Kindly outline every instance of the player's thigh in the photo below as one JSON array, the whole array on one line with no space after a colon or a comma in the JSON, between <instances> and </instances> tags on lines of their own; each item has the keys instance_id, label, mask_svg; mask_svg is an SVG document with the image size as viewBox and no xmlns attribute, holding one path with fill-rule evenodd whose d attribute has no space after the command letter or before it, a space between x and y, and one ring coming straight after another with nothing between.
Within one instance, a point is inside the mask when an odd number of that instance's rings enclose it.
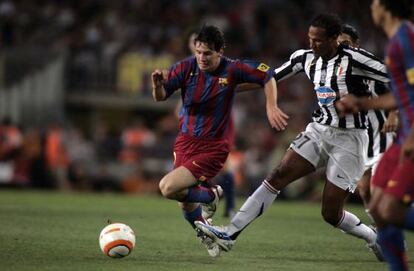
<instances>
[{"instance_id":1,"label":"player's thigh","mask_svg":"<svg viewBox=\"0 0 414 271\"><path fill-rule=\"evenodd\" d=\"M191 172L190 170L183 166L179 166L181 167L176 168L163 177L160 182L159 186L161 191L164 195L178 192L183 190L193 185L197 184L197 180Z\"/></svg>"},{"instance_id":2,"label":"player's thigh","mask_svg":"<svg viewBox=\"0 0 414 271\"><path fill-rule=\"evenodd\" d=\"M399 226L403 226L405 219L407 205L405 204L399 199L392 194L384 193L381 199L378 203L378 213L381 220L387 224L393 224Z\"/></svg>"}]
</instances>

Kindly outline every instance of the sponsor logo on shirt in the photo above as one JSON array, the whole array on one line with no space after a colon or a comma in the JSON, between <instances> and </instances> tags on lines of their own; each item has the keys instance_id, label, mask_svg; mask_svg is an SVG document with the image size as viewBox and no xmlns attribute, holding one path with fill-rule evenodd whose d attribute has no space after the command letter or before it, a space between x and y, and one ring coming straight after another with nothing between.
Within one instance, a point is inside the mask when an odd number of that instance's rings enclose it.
<instances>
[{"instance_id":1,"label":"sponsor logo on shirt","mask_svg":"<svg viewBox=\"0 0 414 271\"><path fill-rule=\"evenodd\" d=\"M227 78L219 78L219 85L223 86L228 84L228 82Z\"/></svg>"},{"instance_id":2,"label":"sponsor logo on shirt","mask_svg":"<svg viewBox=\"0 0 414 271\"><path fill-rule=\"evenodd\" d=\"M320 104L325 105L329 105L333 103L334 100L335 102L336 97L336 93L331 88L327 87L318 87L316 90L316 94Z\"/></svg>"},{"instance_id":3,"label":"sponsor logo on shirt","mask_svg":"<svg viewBox=\"0 0 414 271\"><path fill-rule=\"evenodd\" d=\"M256 68L259 70L263 72L267 72L268 71L270 67L267 65L263 63L262 63Z\"/></svg>"},{"instance_id":4,"label":"sponsor logo on shirt","mask_svg":"<svg viewBox=\"0 0 414 271\"><path fill-rule=\"evenodd\" d=\"M414 85L414 68L409 68L411 69L406 70L406 74L407 80L410 85Z\"/></svg>"}]
</instances>

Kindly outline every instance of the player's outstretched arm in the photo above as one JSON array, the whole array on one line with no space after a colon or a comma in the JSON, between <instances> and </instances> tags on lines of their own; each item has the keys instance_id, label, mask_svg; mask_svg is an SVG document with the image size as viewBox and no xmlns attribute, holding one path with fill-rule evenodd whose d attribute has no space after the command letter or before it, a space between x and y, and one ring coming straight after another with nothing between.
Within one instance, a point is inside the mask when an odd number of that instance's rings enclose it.
<instances>
[{"instance_id":1,"label":"player's outstretched arm","mask_svg":"<svg viewBox=\"0 0 414 271\"><path fill-rule=\"evenodd\" d=\"M397 105L394 97L392 93L388 93L375 98L370 99L365 97L361 98L358 98L351 94L343 97L334 104L336 108L340 117L344 117L347 114L356 113L362 110L366 111L372 109L377 109L392 110L396 109Z\"/></svg>"},{"instance_id":2,"label":"player's outstretched arm","mask_svg":"<svg viewBox=\"0 0 414 271\"><path fill-rule=\"evenodd\" d=\"M285 130L289 116L286 114L278 107L277 102L277 89L276 82L274 78L272 78L265 84L264 88L266 99L266 110L268 119L270 124L272 128L274 128L279 131L284 130Z\"/></svg>"},{"instance_id":3,"label":"player's outstretched arm","mask_svg":"<svg viewBox=\"0 0 414 271\"><path fill-rule=\"evenodd\" d=\"M166 99L166 92L164 88L163 84L167 82L167 71L165 70L161 70L157 69L151 74L152 82L152 94L155 101L162 101Z\"/></svg>"}]
</instances>

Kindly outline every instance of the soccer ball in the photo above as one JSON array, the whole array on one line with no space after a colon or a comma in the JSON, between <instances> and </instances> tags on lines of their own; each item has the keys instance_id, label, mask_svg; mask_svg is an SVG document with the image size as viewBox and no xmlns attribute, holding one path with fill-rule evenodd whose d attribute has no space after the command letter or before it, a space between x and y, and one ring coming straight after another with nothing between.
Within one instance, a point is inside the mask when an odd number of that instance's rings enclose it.
<instances>
[{"instance_id":1,"label":"soccer ball","mask_svg":"<svg viewBox=\"0 0 414 271\"><path fill-rule=\"evenodd\" d=\"M114 258L121 258L126 256L130 254L133 249L135 245L135 235L132 229L128 225L120 223L113 223L105 227L101 232L99 237L99 241L100 247L103 253L108 256Z\"/></svg>"}]
</instances>

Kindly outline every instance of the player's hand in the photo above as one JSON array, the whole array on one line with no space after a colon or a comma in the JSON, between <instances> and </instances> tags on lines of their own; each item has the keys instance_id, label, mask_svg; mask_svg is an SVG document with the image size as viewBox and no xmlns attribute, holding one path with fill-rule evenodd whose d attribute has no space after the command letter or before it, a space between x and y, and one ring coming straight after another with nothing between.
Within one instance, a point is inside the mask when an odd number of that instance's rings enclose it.
<instances>
[{"instance_id":1,"label":"player's hand","mask_svg":"<svg viewBox=\"0 0 414 271\"><path fill-rule=\"evenodd\" d=\"M287 121L290 117L282 111L279 107L275 106L268 106L266 107L267 115L271 127L279 131L285 130L286 126L288 125Z\"/></svg>"},{"instance_id":2,"label":"player's hand","mask_svg":"<svg viewBox=\"0 0 414 271\"><path fill-rule=\"evenodd\" d=\"M161 70L157 69L151 74L152 81L152 85L153 89L162 87L165 82L166 84L167 78L167 73L165 70Z\"/></svg>"},{"instance_id":3,"label":"player's hand","mask_svg":"<svg viewBox=\"0 0 414 271\"><path fill-rule=\"evenodd\" d=\"M386 133L391 132L395 132L397 129L399 124L399 120L397 111L390 111L388 115L387 120L385 121L382 129L381 132Z\"/></svg>"},{"instance_id":4,"label":"player's hand","mask_svg":"<svg viewBox=\"0 0 414 271\"><path fill-rule=\"evenodd\" d=\"M355 113L357 113L359 111L358 104L358 99L354 96L351 94L350 94L343 97L339 100L335 102L335 106L337 110L339 117L345 117L346 114Z\"/></svg>"},{"instance_id":5,"label":"player's hand","mask_svg":"<svg viewBox=\"0 0 414 271\"><path fill-rule=\"evenodd\" d=\"M412 161L414 161L414 137L412 136L408 136L402 145L401 148L400 157L400 161L404 161L402 160L408 159Z\"/></svg>"}]
</instances>

